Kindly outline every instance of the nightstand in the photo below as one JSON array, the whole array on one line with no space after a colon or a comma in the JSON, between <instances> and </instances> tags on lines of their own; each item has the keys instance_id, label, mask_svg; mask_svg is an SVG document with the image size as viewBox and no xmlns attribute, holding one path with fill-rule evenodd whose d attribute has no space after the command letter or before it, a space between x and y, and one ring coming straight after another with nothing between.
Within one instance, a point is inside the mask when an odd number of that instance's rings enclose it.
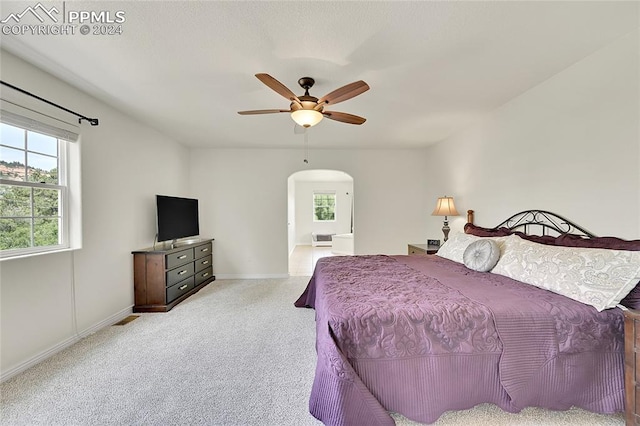
<instances>
[{"instance_id":1,"label":"nightstand","mask_svg":"<svg viewBox=\"0 0 640 426\"><path fill-rule=\"evenodd\" d=\"M435 254L441 246L422 244L408 244L408 255L418 255Z\"/></svg>"},{"instance_id":2,"label":"nightstand","mask_svg":"<svg viewBox=\"0 0 640 426\"><path fill-rule=\"evenodd\" d=\"M630 310L624 310L624 315L625 319L624 326L625 356L624 354L625 372L625 390L626 398L625 409L626 425L636 425L640 424L640 414L637 409L640 395L640 385L639 381L640 371L640 344L640 311Z\"/></svg>"}]
</instances>

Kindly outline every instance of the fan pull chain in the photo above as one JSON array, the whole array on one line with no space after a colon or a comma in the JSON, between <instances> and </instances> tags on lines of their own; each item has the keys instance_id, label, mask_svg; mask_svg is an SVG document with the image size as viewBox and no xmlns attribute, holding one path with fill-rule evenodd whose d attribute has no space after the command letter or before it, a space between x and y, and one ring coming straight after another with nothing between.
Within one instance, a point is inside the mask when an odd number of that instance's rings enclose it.
<instances>
[{"instance_id":1,"label":"fan pull chain","mask_svg":"<svg viewBox=\"0 0 640 426\"><path fill-rule=\"evenodd\" d=\"M309 163L308 158L309 157L308 152L308 131L306 128L304 133L305 147L305 153L303 162L306 164L308 164Z\"/></svg>"}]
</instances>

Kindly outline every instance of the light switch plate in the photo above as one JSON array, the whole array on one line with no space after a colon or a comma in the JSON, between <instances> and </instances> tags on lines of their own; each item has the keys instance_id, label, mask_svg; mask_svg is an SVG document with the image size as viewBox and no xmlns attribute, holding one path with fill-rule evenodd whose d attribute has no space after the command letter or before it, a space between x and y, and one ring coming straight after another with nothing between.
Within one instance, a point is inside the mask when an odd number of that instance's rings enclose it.
<instances>
[{"instance_id":1,"label":"light switch plate","mask_svg":"<svg viewBox=\"0 0 640 426\"><path fill-rule=\"evenodd\" d=\"M428 239L427 241L427 245L441 246L440 245L440 240Z\"/></svg>"}]
</instances>

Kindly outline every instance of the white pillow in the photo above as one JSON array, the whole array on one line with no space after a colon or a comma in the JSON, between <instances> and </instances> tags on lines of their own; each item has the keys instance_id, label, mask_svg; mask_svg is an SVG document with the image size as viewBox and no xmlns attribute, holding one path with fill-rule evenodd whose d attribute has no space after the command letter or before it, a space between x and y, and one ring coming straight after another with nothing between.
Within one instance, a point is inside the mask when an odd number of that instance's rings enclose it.
<instances>
[{"instance_id":1,"label":"white pillow","mask_svg":"<svg viewBox=\"0 0 640 426\"><path fill-rule=\"evenodd\" d=\"M495 241L489 238L482 238L482 239L471 243L464 251L463 256L464 265L470 269L481 272L488 272L495 266L500 256L500 247Z\"/></svg>"},{"instance_id":2,"label":"white pillow","mask_svg":"<svg viewBox=\"0 0 640 426\"><path fill-rule=\"evenodd\" d=\"M464 252L471 243L481 240L494 240L502 250L502 242L508 237L480 237L473 235L460 232L453 232L450 237L439 249L435 255L460 263L464 263Z\"/></svg>"},{"instance_id":3,"label":"white pillow","mask_svg":"<svg viewBox=\"0 0 640 426\"><path fill-rule=\"evenodd\" d=\"M452 232L448 240L444 242L435 255L460 263L464 263L463 256L464 252L469 245L481 238L473 235L459 232Z\"/></svg>"},{"instance_id":4,"label":"white pillow","mask_svg":"<svg viewBox=\"0 0 640 426\"><path fill-rule=\"evenodd\" d=\"M633 289L640 279L640 252L593 248L580 248L545 245L526 240L514 235L505 238L502 249L502 255L492 272L557 293L595 307L599 311L614 307Z\"/></svg>"}]
</instances>

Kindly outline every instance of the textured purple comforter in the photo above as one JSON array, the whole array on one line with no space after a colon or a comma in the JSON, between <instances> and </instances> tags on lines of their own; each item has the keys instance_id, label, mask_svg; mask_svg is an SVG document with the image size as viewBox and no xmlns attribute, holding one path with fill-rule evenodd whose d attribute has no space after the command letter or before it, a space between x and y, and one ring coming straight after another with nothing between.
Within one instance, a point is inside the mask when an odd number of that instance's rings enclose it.
<instances>
[{"instance_id":1,"label":"textured purple comforter","mask_svg":"<svg viewBox=\"0 0 640 426\"><path fill-rule=\"evenodd\" d=\"M394 425L388 412L396 412L416 421L433 423L444 411L466 409L487 401L513 413L530 406L562 410L575 406L597 412L610 413L624 410L623 341L623 314L616 308L599 313L593 308L562 296L497 275L472 271L460 264L435 256L378 256L327 257L319 260L310 284L294 305L316 308L318 361L310 401L310 412L327 425Z\"/></svg>"}]
</instances>

